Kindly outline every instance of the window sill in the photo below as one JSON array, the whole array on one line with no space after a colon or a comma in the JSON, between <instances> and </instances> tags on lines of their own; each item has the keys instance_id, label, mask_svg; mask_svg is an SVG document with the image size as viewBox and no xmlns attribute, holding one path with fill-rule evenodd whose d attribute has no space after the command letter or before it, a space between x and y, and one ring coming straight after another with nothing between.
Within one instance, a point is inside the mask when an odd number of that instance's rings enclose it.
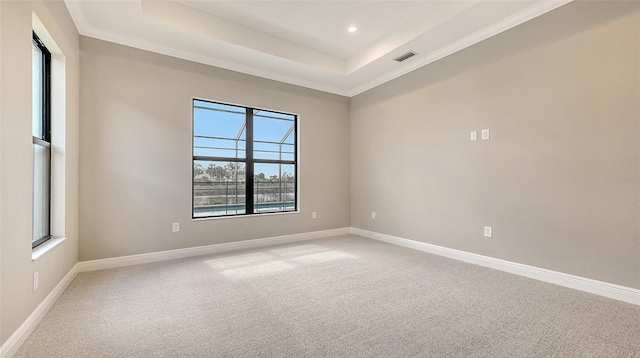
<instances>
[{"instance_id":1,"label":"window sill","mask_svg":"<svg viewBox=\"0 0 640 358\"><path fill-rule=\"evenodd\" d=\"M52 238L44 243L38 246L32 250L32 262L37 260L52 250L61 243L66 240L66 237L58 237L56 238Z\"/></svg>"},{"instance_id":2,"label":"window sill","mask_svg":"<svg viewBox=\"0 0 640 358\"><path fill-rule=\"evenodd\" d=\"M283 215L300 214L300 210L295 210L297 211L276 212L264 213L260 214L238 215L226 216L210 217L192 218L192 221L203 221L212 220L231 219L246 218L259 217L270 216Z\"/></svg>"}]
</instances>

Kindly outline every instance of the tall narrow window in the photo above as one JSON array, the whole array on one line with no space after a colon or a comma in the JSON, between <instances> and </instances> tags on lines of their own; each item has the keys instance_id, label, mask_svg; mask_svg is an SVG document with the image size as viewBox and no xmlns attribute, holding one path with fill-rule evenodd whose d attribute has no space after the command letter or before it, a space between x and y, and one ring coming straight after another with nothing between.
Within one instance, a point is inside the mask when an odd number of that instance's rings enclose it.
<instances>
[{"instance_id":1,"label":"tall narrow window","mask_svg":"<svg viewBox=\"0 0 640 358\"><path fill-rule=\"evenodd\" d=\"M297 115L199 100L193 100L193 217L197 218L293 211L297 211Z\"/></svg>"},{"instance_id":2,"label":"tall narrow window","mask_svg":"<svg viewBox=\"0 0 640 358\"><path fill-rule=\"evenodd\" d=\"M50 232L51 153L50 94L51 60L51 54L43 43L34 32L33 34L32 53L32 105L33 181L33 221L32 248L40 245L51 237Z\"/></svg>"}]
</instances>

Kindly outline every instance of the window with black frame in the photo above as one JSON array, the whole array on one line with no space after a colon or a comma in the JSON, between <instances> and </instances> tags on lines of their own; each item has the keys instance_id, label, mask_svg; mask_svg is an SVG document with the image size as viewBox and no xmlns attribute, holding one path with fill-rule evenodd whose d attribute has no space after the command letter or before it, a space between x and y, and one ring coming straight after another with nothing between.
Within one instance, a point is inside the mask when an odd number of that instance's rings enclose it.
<instances>
[{"instance_id":1,"label":"window with black frame","mask_svg":"<svg viewBox=\"0 0 640 358\"><path fill-rule=\"evenodd\" d=\"M215 217L297 211L297 115L273 111L193 99L193 218Z\"/></svg>"},{"instance_id":2,"label":"window with black frame","mask_svg":"<svg viewBox=\"0 0 640 358\"><path fill-rule=\"evenodd\" d=\"M50 103L51 93L50 89L51 69L51 54L43 43L34 32L32 46L32 117L33 169L33 210L32 243L33 248L47 241L51 236L50 232L51 172L51 138Z\"/></svg>"}]
</instances>

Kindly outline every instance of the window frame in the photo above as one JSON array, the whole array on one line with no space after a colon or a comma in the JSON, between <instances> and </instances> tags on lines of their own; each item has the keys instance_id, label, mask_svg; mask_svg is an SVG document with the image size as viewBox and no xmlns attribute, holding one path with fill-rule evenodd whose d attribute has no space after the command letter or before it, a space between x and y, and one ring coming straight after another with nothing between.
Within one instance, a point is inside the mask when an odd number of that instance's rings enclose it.
<instances>
[{"instance_id":1,"label":"window frame","mask_svg":"<svg viewBox=\"0 0 640 358\"><path fill-rule=\"evenodd\" d=\"M299 148L299 115L294 113L229 103L198 98L192 98L192 144L191 149L192 161L191 166L192 176L192 191L191 195L192 201L191 210L193 220L244 217L279 214L295 213L299 212L299 162L298 158ZM195 216L195 165L196 161L223 162L243 163L245 167L245 212L241 213L216 215L200 216ZM245 154L244 158L239 158L208 156L194 154L196 133L195 132L195 118L196 102L204 102L212 104L235 107L245 112ZM290 210L284 210L260 212L254 212L254 191L255 179L254 164L276 164L293 165L295 174L294 207ZM294 121L292 133L294 140L293 160L261 159L254 158L254 119L255 111L266 112L292 116ZM210 110L217 111L215 108ZM197 107L204 109L209 108Z\"/></svg>"},{"instance_id":2,"label":"window frame","mask_svg":"<svg viewBox=\"0 0 640 358\"><path fill-rule=\"evenodd\" d=\"M41 79L42 85L41 121L42 131L42 137L34 137L32 129L32 144L38 145L46 148L49 153L48 171L42 174L46 176L47 202L47 214L49 218L46 229L46 235L34 241L32 233L32 250L52 238L51 231L51 170L52 166L51 121L51 53L43 42L38 36L35 31L32 31L32 43L41 51L42 57ZM32 191L35 195L35 170L33 176L33 187ZM32 215L32 231L34 230L35 224L35 215ZM35 207L32 212L35 213Z\"/></svg>"}]
</instances>

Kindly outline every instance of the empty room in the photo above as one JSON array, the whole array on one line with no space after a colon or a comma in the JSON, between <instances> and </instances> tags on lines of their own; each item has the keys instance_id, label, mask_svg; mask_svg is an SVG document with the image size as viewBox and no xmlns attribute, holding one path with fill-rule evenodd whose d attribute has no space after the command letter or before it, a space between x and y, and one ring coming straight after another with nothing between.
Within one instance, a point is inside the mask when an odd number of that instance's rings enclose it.
<instances>
[{"instance_id":1,"label":"empty room","mask_svg":"<svg viewBox=\"0 0 640 358\"><path fill-rule=\"evenodd\" d=\"M128 0L0 0L0 357L640 357L640 2L561 0L280 1Z\"/></svg>"}]
</instances>

